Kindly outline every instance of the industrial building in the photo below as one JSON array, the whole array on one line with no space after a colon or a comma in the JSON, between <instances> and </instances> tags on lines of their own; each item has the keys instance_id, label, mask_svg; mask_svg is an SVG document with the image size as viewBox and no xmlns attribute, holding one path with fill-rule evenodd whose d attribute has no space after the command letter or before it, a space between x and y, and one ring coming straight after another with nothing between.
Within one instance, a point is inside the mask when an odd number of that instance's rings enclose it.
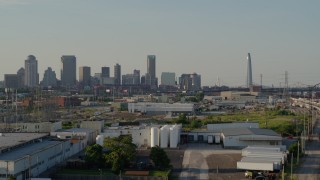
<instances>
[{"instance_id":1,"label":"industrial building","mask_svg":"<svg viewBox=\"0 0 320 180\"><path fill-rule=\"evenodd\" d=\"M56 165L64 161L83 150L86 146L95 142L97 131L89 129L71 129L67 130L61 130L57 132L51 132L51 136L46 133L0 133L0 179L6 179L10 177L16 178L18 180L22 180L36 177L43 172Z\"/></svg>"},{"instance_id":2,"label":"industrial building","mask_svg":"<svg viewBox=\"0 0 320 180\"><path fill-rule=\"evenodd\" d=\"M278 134L272 130L268 129L250 128L244 127L246 128L233 128L225 129L221 130L221 136L224 148L232 148L239 149L244 148L251 145L281 145L282 143L282 139L281 135Z\"/></svg>"},{"instance_id":3,"label":"industrial building","mask_svg":"<svg viewBox=\"0 0 320 180\"><path fill-rule=\"evenodd\" d=\"M162 125L164 126L156 125L142 125L140 126L121 126L109 127L104 130L104 132L97 136L96 140L97 144L103 145L104 138L109 137L118 137L121 135L129 135L133 138L133 143L140 147L150 147L159 146L163 148L177 148L180 140L180 136L182 125Z\"/></svg>"},{"instance_id":4,"label":"industrial building","mask_svg":"<svg viewBox=\"0 0 320 180\"><path fill-rule=\"evenodd\" d=\"M56 121L58 122L51 121L53 122L27 122L9 123L0 123L0 129L8 129L15 130L16 132L35 133L48 133L54 131L58 131L56 130L62 129L62 125L61 121Z\"/></svg>"},{"instance_id":5,"label":"industrial building","mask_svg":"<svg viewBox=\"0 0 320 180\"><path fill-rule=\"evenodd\" d=\"M140 102L138 103L128 103L128 109L129 113L139 112L152 115L169 115L173 116L178 115L181 113L183 113L187 115L192 115L194 112L194 108L195 110L194 104L186 103L154 103Z\"/></svg>"}]
</instances>

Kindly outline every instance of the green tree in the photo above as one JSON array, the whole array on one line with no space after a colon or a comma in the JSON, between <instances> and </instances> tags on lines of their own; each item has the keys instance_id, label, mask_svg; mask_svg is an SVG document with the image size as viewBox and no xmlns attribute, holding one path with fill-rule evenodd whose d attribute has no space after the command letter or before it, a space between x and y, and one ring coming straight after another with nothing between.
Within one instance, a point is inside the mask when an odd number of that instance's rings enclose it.
<instances>
[{"instance_id":1,"label":"green tree","mask_svg":"<svg viewBox=\"0 0 320 180\"><path fill-rule=\"evenodd\" d=\"M104 160L103 159L103 147L98 144L94 144L90 146L88 146L85 150L85 161L89 164L94 165L92 164L100 165L102 164Z\"/></svg>"},{"instance_id":2,"label":"green tree","mask_svg":"<svg viewBox=\"0 0 320 180\"><path fill-rule=\"evenodd\" d=\"M180 114L178 118L175 122L175 123L182 124L188 124L189 123L187 119L187 116L183 113L181 114Z\"/></svg>"},{"instance_id":3,"label":"green tree","mask_svg":"<svg viewBox=\"0 0 320 180\"><path fill-rule=\"evenodd\" d=\"M165 151L158 146L154 147L152 147L151 150L150 154L150 158L154 163L156 167L161 169L165 169L170 167L170 160L167 155Z\"/></svg>"},{"instance_id":4,"label":"green tree","mask_svg":"<svg viewBox=\"0 0 320 180\"><path fill-rule=\"evenodd\" d=\"M190 125L192 129L193 128L198 128L202 125L196 120L192 120Z\"/></svg>"},{"instance_id":5,"label":"green tree","mask_svg":"<svg viewBox=\"0 0 320 180\"><path fill-rule=\"evenodd\" d=\"M111 164L112 168L112 171L116 172L120 172L118 171L121 170L132 161L135 157L136 150L137 146L136 145L132 143L132 137L130 136L118 136L120 137L109 138L105 138L104 143L104 147L108 148L110 151L105 156L106 162Z\"/></svg>"}]
</instances>

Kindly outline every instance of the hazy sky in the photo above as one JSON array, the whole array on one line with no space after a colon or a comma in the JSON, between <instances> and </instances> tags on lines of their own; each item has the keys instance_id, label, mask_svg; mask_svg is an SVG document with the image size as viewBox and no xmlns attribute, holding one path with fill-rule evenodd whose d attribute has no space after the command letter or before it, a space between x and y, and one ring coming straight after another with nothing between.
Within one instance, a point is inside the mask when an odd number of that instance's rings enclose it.
<instances>
[{"instance_id":1,"label":"hazy sky","mask_svg":"<svg viewBox=\"0 0 320 180\"><path fill-rule=\"evenodd\" d=\"M30 53L35 55L38 60L40 80L42 80L44 70L50 66L55 70L60 80L61 55L77 55L77 66L90 66L92 74L101 71L101 66L110 66L113 74L113 67L117 62L122 66L122 74L132 73L133 69L140 69L143 75L146 71L148 53L156 55L157 75L160 81L161 72L176 72L177 77L184 73L199 73L202 77L202 85L214 85L219 75L222 84L233 86L244 86L246 77L246 56L249 51L252 57L253 79L255 83L260 84L260 74L263 74L263 84L279 86L280 83L284 84L284 74L287 69L289 76L289 85L293 86L301 83L310 85L320 82L320 0L304 0L222 0L218 1L210 0L164 0L158 1L142 0L0 0L0 81L4 74L16 73L19 68L24 66L24 61Z\"/></svg>"}]
</instances>

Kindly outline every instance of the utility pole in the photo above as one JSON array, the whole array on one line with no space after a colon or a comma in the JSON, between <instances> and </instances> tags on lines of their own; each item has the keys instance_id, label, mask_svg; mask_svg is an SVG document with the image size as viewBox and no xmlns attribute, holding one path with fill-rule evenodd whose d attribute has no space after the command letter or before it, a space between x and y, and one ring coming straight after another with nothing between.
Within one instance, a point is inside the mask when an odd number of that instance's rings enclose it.
<instances>
[{"instance_id":1,"label":"utility pole","mask_svg":"<svg viewBox=\"0 0 320 180\"><path fill-rule=\"evenodd\" d=\"M299 160L300 148L300 143L299 142L301 141L298 141L298 146L297 153L298 151L297 156L297 164L299 164Z\"/></svg>"},{"instance_id":2,"label":"utility pole","mask_svg":"<svg viewBox=\"0 0 320 180\"><path fill-rule=\"evenodd\" d=\"M291 158L291 172L290 179L293 180L292 171L293 173L293 153L292 151Z\"/></svg>"},{"instance_id":3,"label":"utility pole","mask_svg":"<svg viewBox=\"0 0 320 180\"><path fill-rule=\"evenodd\" d=\"M262 83L262 80L263 76L264 75L260 74L260 80L261 90L263 85Z\"/></svg>"}]
</instances>

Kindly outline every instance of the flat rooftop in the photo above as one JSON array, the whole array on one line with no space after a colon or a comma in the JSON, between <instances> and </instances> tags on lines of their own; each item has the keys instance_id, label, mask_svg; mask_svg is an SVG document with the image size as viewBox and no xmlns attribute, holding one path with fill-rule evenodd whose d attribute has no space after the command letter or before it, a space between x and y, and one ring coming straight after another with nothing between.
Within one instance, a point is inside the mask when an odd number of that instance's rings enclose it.
<instances>
[{"instance_id":1,"label":"flat rooftop","mask_svg":"<svg viewBox=\"0 0 320 180\"><path fill-rule=\"evenodd\" d=\"M0 150L12 147L37 139L47 136L48 136L48 133L0 133Z\"/></svg>"},{"instance_id":2,"label":"flat rooftop","mask_svg":"<svg viewBox=\"0 0 320 180\"><path fill-rule=\"evenodd\" d=\"M61 144L62 141L58 141L44 140L44 141L26 145L8 152L7 152L0 154L0 161L3 160L14 161L18 160L22 158L28 158L28 155L32 155L44 149L46 149L52 146L56 145Z\"/></svg>"}]
</instances>

